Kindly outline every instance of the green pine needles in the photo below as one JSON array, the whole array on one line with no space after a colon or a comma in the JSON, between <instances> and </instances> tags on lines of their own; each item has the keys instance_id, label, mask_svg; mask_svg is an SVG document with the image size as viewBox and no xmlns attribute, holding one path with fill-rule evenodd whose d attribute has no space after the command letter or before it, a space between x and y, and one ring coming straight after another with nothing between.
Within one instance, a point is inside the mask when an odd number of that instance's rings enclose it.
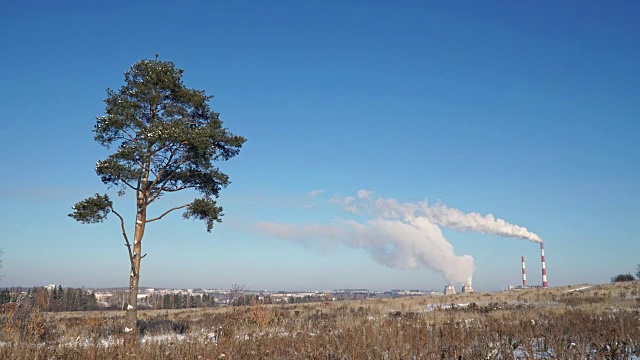
<instances>
[{"instance_id":1,"label":"green pine needles","mask_svg":"<svg viewBox=\"0 0 640 360\"><path fill-rule=\"evenodd\" d=\"M229 178L215 166L215 162L227 160L237 155L245 139L232 133L223 126L218 114L210 109L208 102L213 96L207 96L204 91L186 88L182 81L183 70L175 68L174 63L157 60L140 60L125 73L125 83L118 91L107 89L105 115L98 117L94 128L95 140L102 145L116 150L105 159L97 162L95 170L103 183L111 187L117 187L119 196L129 191L135 191L138 207L146 207L165 194L193 188L202 196L180 208L187 208L183 216L204 221L209 232L214 222L221 222L222 209L214 199L218 197L220 190L229 184ZM73 211L69 216L83 223L102 222L113 207L108 195L97 195L82 201L73 207Z\"/></svg>"},{"instance_id":2,"label":"green pine needles","mask_svg":"<svg viewBox=\"0 0 640 360\"><path fill-rule=\"evenodd\" d=\"M69 216L80 222L85 224L98 223L102 222L106 217L112 208L112 202L107 194L101 195L97 193L92 197L88 198L78 203L72 207L73 211Z\"/></svg>"}]
</instances>

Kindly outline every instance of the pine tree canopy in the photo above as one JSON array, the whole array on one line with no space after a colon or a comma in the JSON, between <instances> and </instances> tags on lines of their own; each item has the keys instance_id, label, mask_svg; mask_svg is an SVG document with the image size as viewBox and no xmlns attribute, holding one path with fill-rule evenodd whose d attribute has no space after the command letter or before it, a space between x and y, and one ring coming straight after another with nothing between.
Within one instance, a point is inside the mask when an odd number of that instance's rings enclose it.
<instances>
[{"instance_id":1,"label":"pine tree canopy","mask_svg":"<svg viewBox=\"0 0 640 360\"><path fill-rule=\"evenodd\" d=\"M97 162L95 170L103 183L118 190L118 195L123 195L128 189L136 192L138 210L146 207L164 194L192 188L202 196L178 208L187 208L183 217L203 220L210 232L215 222L221 222L222 210L213 199L218 197L220 190L229 184L229 178L214 165L218 161L225 161L237 155L245 140L224 128L218 113L212 111L208 103L212 96L207 96L204 91L187 88L182 81L183 69L177 69L171 61L161 61L157 59L137 61L125 74L125 84L117 90L107 89L105 115L97 117L93 131L95 140L107 148L115 148L114 152L105 159ZM69 216L83 223L101 222L113 208L109 196L97 194L76 204ZM157 220L164 215L148 221Z\"/></svg>"},{"instance_id":2,"label":"pine tree canopy","mask_svg":"<svg viewBox=\"0 0 640 360\"><path fill-rule=\"evenodd\" d=\"M96 193L93 197L88 198L78 203L72 207L73 211L69 216L80 222L87 224L94 223L98 223L103 221L112 208L112 202L107 194L101 195Z\"/></svg>"}]
</instances>

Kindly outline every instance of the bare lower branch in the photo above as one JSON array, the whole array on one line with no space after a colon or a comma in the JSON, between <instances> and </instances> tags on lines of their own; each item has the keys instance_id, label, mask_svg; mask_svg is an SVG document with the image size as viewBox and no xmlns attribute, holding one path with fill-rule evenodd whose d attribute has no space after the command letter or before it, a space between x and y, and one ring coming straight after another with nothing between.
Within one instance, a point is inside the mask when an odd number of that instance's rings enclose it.
<instances>
[{"instance_id":1,"label":"bare lower branch","mask_svg":"<svg viewBox=\"0 0 640 360\"><path fill-rule=\"evenodd\" d=\"M181 187L171 188L162 188L161 191L166 192L175 192L190 188L195 188L195 186L179 186Z\"/></svg>"},{"instance_id":2,"label":"bare lower branch","mask_svg":"<svg viewBox=\"0 0 640 360\"><path fill-rule=\"evenodd\" d=\"M187 204L186 204L172 208L168 210L158 217L147 220L146 221L147 223L159 220L169 213L176 210L184 208L192 204L189 204L191 203Z\"/></svg>"},{"instance_id":3,"label":"bare lower branch","mask_svg":"<svg viewBox=\"0 0 640 360\"><path fill-rule=\"evenodd\" d=\"M127 128L130 129L135 135L135 129L134 129L129 125L130 126L125 126L127 127L121 131L125 134L126 134L129 139L137 143L139 143L137 137L131 135L126 129Z\"/></svg>"},{"instance_id":4,"label":"bare lower branch","mask_svg":"<svg viewBox=\"0 0 640 360\"><path fill-rule=\"evenodd\" d=\"M120 181L128 187L132 189L133 190L137 190L134 186L130 184L126 181L121 179L118 180Z\"/></svg>"},{"instance_id":5,"label":"bare lower branch","mask_svg":"<svg viewBox=\"0 0 640 360\"><path fill-rule=\"evenodd\" d=\"M174 171L174 172L170 174L164 179L160 182L157 181L159 178L154 179L153 187L158 186L159 188L155 195L151 196L152 197L147 200L147 204L150 204L162 194L164 188L169 181L174 177L177 172L178 171ZM186 159L184 159L176 164L176 169L179 169L185 162L186 164ZM167 162L167 165L159 173L160 175L164 174L164 171L169 164Z\"/></svg>"},{"instance_id":6,"label":"bare lower branch","mask_svg":"<svg viewBox=\"0 0 640 360\"><path fill-rule=\"evenodd\" d=\"M125 240L125 244L127 247L131 264L133 265L134 260L130 242L129 243L128 237L126 233L124 221L123 217L113 209L112 205L111 208L110 206L111 210L117 217L119 217L121 224L121 228L123 236Z\"/></svg>"},{"instance_id":7,"label":"bare lower branch","mask_svg":"<svg viewBox=\"0 0 640 360\"><path fill-rule=\"evenodd\" d=\"M154 188L160 179L160 176L163 176L167 168L170 164L172 160L175 153L178 149L172 149L168 158L164 166L160 168L160 170L157 175L156 173L152 171L155 177L150 187L152 189ZM150 202L154 201L153 200L153 199L149 201Z\"/></svg>"},{"instance_id":8,"label":"bare lower branch","mask_svg":"<svg viewBox=\"0 0 640 360\"><path fill-rule=\"evenodd\" d=\"M150 168L150 172L154 177L155 178L157 179L158 175L153 169L154 168ZM152 184L150 187L151 187L154 185ZM156 181L155 179L154 182Z\"/></svg>"}]
</instances>

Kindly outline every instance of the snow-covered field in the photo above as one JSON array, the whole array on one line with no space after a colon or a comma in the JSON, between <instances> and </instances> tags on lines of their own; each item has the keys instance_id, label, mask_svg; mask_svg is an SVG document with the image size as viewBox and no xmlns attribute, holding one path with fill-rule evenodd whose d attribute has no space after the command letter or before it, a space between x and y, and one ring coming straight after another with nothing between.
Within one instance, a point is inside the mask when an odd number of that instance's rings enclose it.
<instances>
[{"instance_id":1,"label":"snow-covered field","mask_svg":"<svg viewBox=\"0 0 640 360\"><path fill-rule=\"evenodd\" d=\"M310 357L350 359L369 358L457 358L460 354L465 359L607 359L640 360L640 321L637 305L640 301L640 282L636 285L618 286L615 292L601 286L581 286L550 291L532 289L492 294L459 295L450 297L424 297L266 306L261 305L218 309L171 312L163 311L145 315L139 342L147 360L159 356L165 358L199 358L188 354L200 354L202 359L253 357L263 351L270 352L269 359ZM86 354L110 354L102 357L124 354L122 320L110 315L93 322L86 322L88 314L67 313L60 316L50 315L45 342L16 343L0 337L0 358L9 358L17 351L27 355L35 346L41 354ZM93 327L82 327L84 323L91 323Z\"/></svg>"}]
</instances>

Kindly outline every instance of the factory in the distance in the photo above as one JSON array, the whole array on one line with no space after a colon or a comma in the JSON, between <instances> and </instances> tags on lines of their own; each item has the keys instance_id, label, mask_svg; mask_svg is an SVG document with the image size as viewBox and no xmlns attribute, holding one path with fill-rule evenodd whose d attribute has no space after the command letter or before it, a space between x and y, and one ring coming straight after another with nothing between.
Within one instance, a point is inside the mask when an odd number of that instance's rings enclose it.
<instances>
[{"instance_id":1,"label":"factory in the distance","mask_svg":"<svg viewBox=\"0 0 640 360\"><path fill-rule=\"evenodd\" d=\"M544 247L544 243L542 242L540 243L541 255L541 259L542 279L542 283L541 288L547 289L548 287L546 267L545 258ZM522 284L521 288L528 288L527 281L526 273L525 258L524 256L521 257L522 265Z\"/></svg>"},{"instance_id":2,"label":"factory in the distance","mask_svg":"<svg viewBox=\"0 0 640 360\"><path fill-rule=\"evenodd\" d=\"M545 258L544 247L544 243L540 241L541 257L542 279L542 284L538 286L528 286L527 281L525 259L524 255L521 257L522 271L522 286L510 286L510 289L540 288L547 289L548 287L546 267ZM444 295L456 295L456 290L454 285L447 285L444 289ZM461 293L470 293L474 291L471 285L463 285L461 289Z\"/></svg>"},{"instance_id":3,"label":"factory in the distance","mask_svg":"<svg viewBox=\"0 0 640 360\"><path fill-rule=\"evenodd\" d=\"M456 294L456 290L454 286L455 285L446 285L444 289L444 295L454 295ZM463 293L469 293L473 292L473 289L471 285L463 285L461 289L462 294Z\"/></svg>"}]
</instances>

